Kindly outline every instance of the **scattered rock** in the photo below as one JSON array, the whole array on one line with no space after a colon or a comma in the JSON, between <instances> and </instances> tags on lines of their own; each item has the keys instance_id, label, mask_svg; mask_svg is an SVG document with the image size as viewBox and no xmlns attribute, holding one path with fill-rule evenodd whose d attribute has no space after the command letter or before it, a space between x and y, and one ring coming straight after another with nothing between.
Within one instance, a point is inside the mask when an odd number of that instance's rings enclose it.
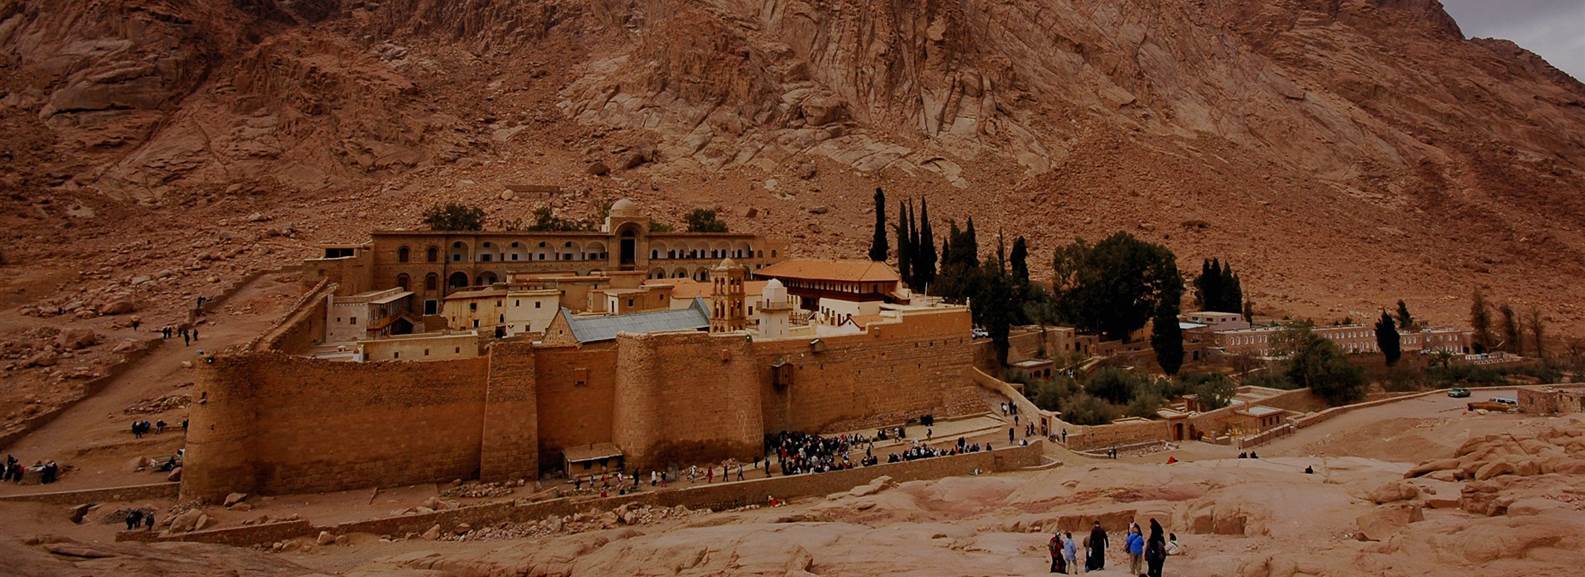
<instances>
[{"instance_id":1,"label":"scattered rock","mask_svg":"<svg viewBox=\"0 0 1585 577\"><path fill-rule=\"evenodd\" d=\"M605 176L609 174L610 168L604 163L596 160L587 167L586 172L591 175L598 176Z\"/></svg>"},{"instance_id":2,"label":"scattered rock","mask_svg":"<svg viewBox=\"0 0 1585 577\"><path fill-rule=\"evenodd\" d=\"M829 212L829 207L822 205L818 205L820 206L815 206L808 209L809 213L817 215L821 215L825 214Z\"/></svg>"},{"instance_id":3,"label":"scattered rock","mask_svg":"<svg viewBox=\"0 0 1585 577\"><path fill-rule=\"evenodd\" d=\"M59 345L69 350L78 350L90 347L98 343L100 339L99 335L90 329L82 328L70 328L61 332L57 339Z\"/></svg>"},{"instance_id":4,"label":"scattered rock","mask_svg":"<svg viewBox=\"0 0 1585 577\"><path fill-rule=\"evenodd\" d=\"M234 492L227 495L224 499L223 506L227 507L231 507L243 502L247 498L247 494L238 492Z\"/></svg>"},{"instance_id":5,"label":"scattered rock","mask_svg":"<svg viewBox=\"0 0 1585 577\"><path fill-rule=\"evenodd\" d=\"M1365 496L1375 504L1382 504L1416 499L1420 493L1419 488L1412 484L1402 481L1391 481L1369 491Z\"/></svg>"},{"instance_id":6,"label":"scattered rock","mask_svg":"<svg viewBox=\"0 0 1585 577\"><path fill-rule=\"evenodd\" d=\"M441 535L441 528L439 524L434 524L420 536L422 539L432 541L439 539Z\"/></svg>"},{"instance_id":7,"label":"scattered rock","mask_svg":"<svg viewBox=\"0 0 1585 577\"><path fill-rule=\"evenodd\" d=\"M336 541L336 537L328 531L322 531L318 535L316 539L316 544L323 546L334 544Z\"/></svg>"}]
</instances>

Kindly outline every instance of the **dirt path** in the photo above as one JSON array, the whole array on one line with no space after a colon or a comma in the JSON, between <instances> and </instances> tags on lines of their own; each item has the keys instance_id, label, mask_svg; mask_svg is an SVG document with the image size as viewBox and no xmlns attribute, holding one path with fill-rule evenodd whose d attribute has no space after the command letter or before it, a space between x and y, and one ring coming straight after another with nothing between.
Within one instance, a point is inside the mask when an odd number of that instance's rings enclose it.
<instances>
[{"instance_id":1,"label":"dirt path","mask_svg":"<svg viewBox=\"0 0 1585 577\"><path fill-rule=\"evenodd\" d=\"M1397 462L1420 462L1430 455L1450 452L1471 437L1501 432L1527 421L1523 414L1476 414L1465 410L1467 402L1515 396L1514 389L1474 391L1470 398L1461 399L1435 394L1356 410L1255 449L1263 456L1358 456Z\"/></svg>"},{"instance_id":2,"label":"dirt path","mask_svg":"<svg viewBox=\"0 0 1585 577\"><path fill-rule=\"evenodd\" d=\"M164 481L164 474L134 473L131 464L135 457L168 457L184 444L181 423L188 413L184 407L159 413L130 415L123 410L135 404L189 388L193 379L189 369L182 368L183 361L199 362L200 351L211 352L243 343L268 328L302 291L289 275L273 274L261 276L238 291L199 326L200 340L185 348L178 338L163 343L135 366L107 384L99 393L78 403L50 423L5 449L24 462L53 459L62 464L77 467L48 489L67 490ZM165 420L169 425L165 433L133 439L129 426L134 419ZM41 486L17 485L0 485L0 495L41 491Z\"/></svg>"}]
</instances>

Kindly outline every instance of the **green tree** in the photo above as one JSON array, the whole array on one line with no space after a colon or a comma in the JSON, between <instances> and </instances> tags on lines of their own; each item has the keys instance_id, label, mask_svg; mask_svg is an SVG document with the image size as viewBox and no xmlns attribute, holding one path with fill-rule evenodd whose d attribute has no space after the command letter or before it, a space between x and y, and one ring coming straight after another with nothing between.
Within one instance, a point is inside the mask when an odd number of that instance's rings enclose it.
<instances>
[{"instance_id":1,"label":"green tree","mask_svg":"<svg viewBox=\"0 0 1585 577\"><path fill-rule=\"evenodd\" d=\"M1126 405L1138 391L1149 389L1149 380L1143 375L1115 367L1104 367L1092 374L1084 383L1085 392L1095 397L1113 404Z\"/></svg>"},{"instance_id":2,"label":"green tree","mask_svg":"<svg viewBox=\"0 0 1585 577\"><path fill-rule=\"evenodd\" d=\"M975 286L977 293L970 299L971 311L977 324L985 328L992 340L999 366L1005 366L1009 348L1009 339L1010 327L1019 308L1007 271L994 262L988 261L981 266Z\"/></svg>"},{"instance_id":3,"label":"green tree","mask_svg":"<svg viewBox=\"0 0 1585 577\"><path fill-rule=\"evenodd\" d=\"M1301 387L1306 387L1331 405L1336 406L1357 402L1365 397L1366 381L1362 370L1349 363L1343 351L1333 342L1317 335L1307 325L1299 324L1284 330L1290 333L1284 338L1293 351L1285 373L1287 380Z\"/></svg>"},{"instance_id":4,"label":"green tree","mask_svg":"<svg viewBox=\"0 0 1585 577\"><path fill-rule=\"evenodd\" d=\"M1225 375L1218 373L1199 373L1185 376L1181 378L1183 388L1197 396L1201 410L1215 410L1229 405L1232 399L1236 396L1237 388L1234 382Z\"/></svg>"},{"instance_id":5,"label":"green tree","mask_svg":"<svg viewBox=\"0 0 1585 577\"><path fill-rule=\"evenodd\" d=\"M901 278L906 285L916 290L918 289L911 264L914 258L914 252L913 243L917 236L910 223L911 217L911 206L899 201L898 222L895 228L897 248L897 255L898 271Z\"/></svg>"},{"instance_id":6,"label":"green tree","mask_svg":"<svg viewBox=\"0 0 1585 577\"><path fill-rule=\"evenodd\" d=\"M1032 401L1041 409L1051 411L1061 411L1063 403L1068 399L1080 392L1080 388L1076 381L1070 377L1059 375L1051 380L1038 384L1037 391Z\"/></svg>"},{"instance_id":7,"label":"green tree","mask_svg":"<svg viewBox=\"0 0 1585 577\"><path fill-rule=\"evenodd\" d=\"M882 188L876 187L874 195L874 204L875 218L872 239L872 244L869 250L870 261L881 262L887 261L889 254L888 237L886 231L887 226L885 196Z\"/></svg>"},{"instance_id":8,"label":"green tree","mask_svg":"<svg viewBox=\"0 0 1585 577\"><path fill-rule=\"evenodd\" d=\"M1243 316L1245 322L1253 323L1254 313L1253 302L1246 299L1243 303Z\"/></svg>"},{"instance_id":9,"label":"green tree","mask_svg":"<svg viewBox=\"0 0 1585 577\"><path fill-rule=\"evenodd\" d=\"M1405 302L1401 299L1397 301L1397 319L1398 327L1406 331L1416 329L1415 320L1409 310Z\"/></svg>"},{"instance_id":10,"label":"green tree","mask_svg":"<svg viewBox=\"0 0 1585 577\"><path fill-rule=\"evenodd\" d=\"M1110 423L1116 416L1116 411L1104 401L1086 393L1081 392L1067 398L1062 407L1062 417L1064 421L1078 425L1102 425Z\"/></svg>"},{"instance_id":11,"label":"green tree","mask_svg":"<svg viewBox=\"0 0 1585 577\"><path fill-rule=\"evenodd\" d=\"M1503 304L1498 309L1502 323L1501 328L1504 341L1504 350L1516 354L1523 354L1524 350L1522 339L1521 323L1515 310L1509 304Z\"/></svg>"},{"instance_id":12,"label":"green tree","mask_svg":"<svg viewBox=\"0 0 1585 577\"><path fill-rule=\"evenodd\" d=\"M1545 347L1544 343L1546 328L1546 323L1539 308L1532 305L1527 316L1528 320L1526 327L1531 334L1532 345L1536 358L1545 360Z\"/></svg>"},{"instance_id":13,"label":"green tree","mask_svg":"<svg viewBox=\"0 0 1585 577\"><path fill-rule=\"evenodd\" d=\"M1482 291L1478 287L1473 294L1470 317L1470 322L1473 334L1475 352L1484 353L1491 350L1493 337L1489 307L1486 302Z\"/></svg>"},{"instance_id":14,"label":"green tree","mask_svg":"<svg viewBox=\"0 0 1585 577\"><path fill-rule=\"evenodd\" d=\"M1395 320L1391 315L1384 311L1375 326L1375 331L1378 347L1384 356L1387 366L1394 366L1401 359L1401 340Z\"/></svg>"},{"instance_id":15,"label":"green tree","mask_svg":"<svg viewBox=\"0 0 1585 577\"><path fill-rule=\"evenodd\" d=\"M1154 316L1173 310L1182 296L1183 286L1172 252L1165 247L1140 240L1126 233L1116 233L1090 248L1081 239L1059 250L1054 259L1054 286L1065 317L1083 332L1098 332L1111 339L1125 339Z\"/></svg>"},{"instance_id":16,"label":"green tree","mask_svg":"<svg viewBox=\"0 0 1585 577\"><path fill-rule=\"evenodd\" d=\"M479 207L455 202L449 202L442 205L434 205L427 209L423 217L424 222L430 230L439 231L479 231L483 229L485 213L483 209Z\"/></svg>"},{"instance_id":17,"label":"green tree","mask_svg":"<svg viewBox=\"0 0 1585 577\"><path fill-rule=\"evenodd\" d=\"M718 219L718 209L697 208L688 213L685 218L688 232L699 233L720 233L729 232L726 222Z\"/></svg>"}]
</instances>

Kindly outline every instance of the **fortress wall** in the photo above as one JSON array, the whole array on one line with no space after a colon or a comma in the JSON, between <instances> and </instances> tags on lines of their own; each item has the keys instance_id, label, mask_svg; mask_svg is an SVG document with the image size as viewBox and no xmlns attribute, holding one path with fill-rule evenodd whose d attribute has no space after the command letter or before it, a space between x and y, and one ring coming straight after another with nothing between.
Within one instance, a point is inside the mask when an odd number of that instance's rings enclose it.
<instances>
[{"instance_id":1,"label":"fortress wall","mask_svg":"<svg viewBox=\"0 0 1585 577\"><path fill-rule=\"evenodd\" d=\"M234 491L268 493L314 492L473 478L479 473L488 363L487 357L443 362L345 363L295 357L277 353L256 353L243 356L221 356L202 369L196 393L201 399L192 410L188 444L188 465L184 470L183 498L215 498Z\"/></svg>"},{"instance_id":2,"label":"fortress wall","mask_svg":"<svg viewBox=\"0 0 1585 577\"><path fill-rule=\"evenodd\" d=\"M530 343L502 343L493 346L488 357L488 370L480 451L480 480L495 481L538 477L540 463L537 388L538 360Z\"/></svg>"},{"instance_id":3,"label":"fortress wall","mask_svg":"<svg viewBox=\"0 0 1585 577\"><path fill-rule=\"evenodd\" d=\"M616 376L617 350L613 343L581 347L568 346L535 348L537 363L538 449L542 468L560 467L562 461L562 450L567 447L611 442ZM492 354L502 354L497 348Z\"/></svg>"},{"instance_id":4,"label":"fortress wall","mask_svg":"<svg viewBox=\"0 0 1585 577\"><path fill-rule=\"evenodd\" d=\"M825 351L815 352L807 339L796 339L754 342L755 369L764 398L764 419L767 430L836 431L897 422L927 414L948 417L973 412L978 393L969 372L974 356L970 316L967 310L909 313L904 324L873 324L867 334L822 339ZM783 358L794 366L792 386L780 390L773 385L771 365Z\"/></svg>"},{"instance_id":5,"label":"fortress wall","mask_svg":"<svg viewBox=\"0 0 1585 577\"><path fill-rule=\"evenodd\" d=\"M618 338L613 440L623 449L628 466L642 469L669 464L699 463L728 458L751 460L763 448L762 408L754 358L749 341L743 334L713 335L701 333L665 333L645 335L623 335Z\"/></svg>"}]
</instances>

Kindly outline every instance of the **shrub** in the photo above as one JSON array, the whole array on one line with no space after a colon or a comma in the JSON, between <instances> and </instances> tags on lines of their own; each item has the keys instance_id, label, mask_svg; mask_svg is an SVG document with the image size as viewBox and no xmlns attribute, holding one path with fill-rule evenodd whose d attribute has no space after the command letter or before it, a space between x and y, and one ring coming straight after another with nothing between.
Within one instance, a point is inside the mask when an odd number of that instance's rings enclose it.
<instances>
[{"instance_id":1,"label":"shrub","mask_svg":"<svg viewBox=\"0 0 1585 577\"><path fill-rule=\"evenodd\" d=\"M1085 391L1090 395L1113 404L1125 405L1131 401L1136 391L1151 389L1148 377L1119 368L1113 367L1106 367L1099 370L1088 378L1085 384Z\"/></svg>"},{"instance_id":2,"label":"shrub","mask_svg":"<svg viewBox=\"0 0 1585 577\"><path fill-rule=\"evenodd\" d=\"M1156 412L1165 404L1163 397L1153 390L1138 390L1123 410L1127 416L1147 418L1153 418L1157 416Z\"/></svg>"},{"instance_id":3,"label":"shrub","mask_svg":"<svg viewBox=\"0 0 1585 577\"><path fill-rule=\"evenodd\" d=\"M478 231L483 229L485 212L482 208L461 203L451 202L443 205L435 205L426 210L423 218L424 222L431 230L440 231Z\"/></svg>"},{"instance_id":4,"label":"shrub","mask_svg":"<svg viewBox=\"0 0 1585 577\"><path fill-rule=\"evenodd\" d=\"M1030 399L1041 409L1051 411L1061 411L1064 400L1071 398L1080 392L1080 387L1071 377L1059 376L1051 380L1035 385Z\"/></svg>"},{"instance_id":5,"label":"shrub","mask_svg":"<svg viewBox=\"0 0 1585 577\"><path fill-rule=\"evenodd\" d=\"M1337 406L1355 402L1364 398L1367 384L1362 369L1351 364L1338 346L1330 340L1318 336L1307 329L1301 329L1303 334L1296 336L1293 356L1288 362L1286 375L1289 380L1299 385L1307 387L1331 405Z\"/></svg>"},{"instance_id":6,"label":"shrub","mask_svg":"<svg viewBox=\"0 0 1585 577\"><path fill-rule=\"evenodd\" d=\"M1083 392L1079 392L1068 398L1063 407L1062 418L1067 422L1080 425L1100 425L1110 423L1115 417L1115 409L1100 399Z\"/></svg>"},{"instance_id":7,"label":"shrub","mask_svg":"<svg viewBox=\"0 0 1585 577\"><path fill-rule=\"evenodd\" d=\"M718 209L709 209L699 208L692 211L686 215L685 219L687 226L687 231L696 233L703 232L712 232L717 233L728 232L728 225L723 221L718 219Z\"/></svg>"},{"instance_id":8,"label":"shrub","mask_svg":"<svg viewBox=\"0 0 1585 577\"><path fill-rule=\"evenodd\" d=\"M1256 386L1269 388L1290 390L1301 388L1288 379L1284 373L1276 371L1268 370L1263 372L1247 375L1242 378L1242 384L1250 386Z\"/></svg>"}]
</instances>

